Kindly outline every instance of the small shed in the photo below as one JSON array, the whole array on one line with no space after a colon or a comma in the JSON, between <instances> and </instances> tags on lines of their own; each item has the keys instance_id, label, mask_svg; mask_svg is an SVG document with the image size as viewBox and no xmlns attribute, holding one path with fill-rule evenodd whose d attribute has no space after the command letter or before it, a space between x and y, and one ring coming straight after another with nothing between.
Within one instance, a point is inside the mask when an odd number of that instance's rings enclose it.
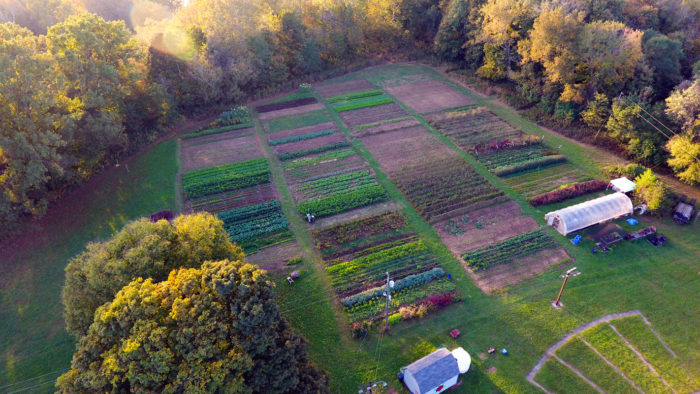
<instances>
[{"instance_id":1,"label":"small shed","mask_svg":"<svg viewBox=\"0 0 700 394\"><path fill-rule=\"evenodd\" d=\"M441 348L403 368L404 378L404 382L412 394L432 394L441 392L451 387L457 383L459 374L467 372L471 363L471 357L463 348L459 347L451 351Z\"/></svg>"},{"instance_id":2,"label":"small shed","mask_svg":"<svg viewBox=\"0 0 700 394\"><path fill-rule=\"evenodd\" d=\"M553 227L563 235L567 235L575 231L620 217L631 214L633 210L633 206L632 202L628 196L622 193L618 192L548 213L544 216L547 224Z\"/></svg>"},{"instance_id":3,"label":"small shed","mask_svg":"<svg viewBox=\"0 0 700 394\"><path fill-rule=\"evenodd\" d=\"M636 186L634 182L625 177L614 179L610 181L610 186L614 191L623 193L627 193L635 190Z\"/></svg>"},{"instance_id":4,"label":"small shed","mask_svg":"<svg viewBox=\"0 0 700 394\"><path fill-rule=\"evenodd\" d=\"M681 201L680 200L674 209L673 216L674 220L678 223L685 224L689 223L691 219L694 212L694 205Z\"/></svg>"}]
</instances>

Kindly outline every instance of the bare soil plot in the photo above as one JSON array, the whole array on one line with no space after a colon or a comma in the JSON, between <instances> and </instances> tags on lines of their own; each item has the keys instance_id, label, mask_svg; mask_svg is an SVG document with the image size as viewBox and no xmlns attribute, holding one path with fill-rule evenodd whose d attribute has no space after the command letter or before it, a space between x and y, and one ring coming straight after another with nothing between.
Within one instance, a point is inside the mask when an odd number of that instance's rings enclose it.
<instances>
[{"instance_id":1,"label":"bare soil plot","mask_svg":"<svg viewBox=\"0 0 700 394\"><path fill-rule=\"evenodd\" d=\"M512 139L520 137L525 134L522 131L515 128L485 108L479 106L478 108L447 111L437 113L425 116L429 123L450 139L461 148L466 151L470 150L476 145L487 144L494 141L500 141Z\"/></svg>"},{"instance_id":2,"label":"bare soil plot","mask_svg":"<svg viewBox=\"0 0 700 394\"><path fill-rule=\"evenodd\" d=\"M359 127L355 129L352 133L352 135L358 138L386 132L401 129L407 128L420 125L420 122L416 118L412 118L394 122L388 122L380 124L370 127Z\"/></svg>"},{"instance_id":3,"label":"bare soil plot","mask_svg":"<svg viewBox=\"0 0 700 394\"><path fill-rule=\"evenodd\" d=\"M186 201L186 211L206 211L212 213L224 212L232 209L239 208L250 205L255 205L278 199L279 197L276 189L270 183L266 183L237 191L233 193L229 192L205 196L200 198L192 199Z\"/></svg>"},{"instance_id":4,"label":"bare soil plot","mask_svg":"<svg viewBox=\"0 0 700 394\"><path fill-rule=\"evenodd\" d=\"M295 107L272 111L258 114L258 116L261 120L265 120L285 116L301 114L314 111L319 110L324 108L323 104L319 103L311 104Z\"/></svg>"},{"instance_id":5,"label":"bare soil plot","mask_svg":"<svg viewBox=\"0 0 700 394\"><path fill-rule=\"evenodd\" d=\"M277 132L271 135L268 135L268 140L271 140L285 138L307 134L324 130L335 129L335 122L325 122L319 124L291 129Z\"/></svg>"},{"instance_id":6,"label":"bare soil plot","mask_svg":"<svg viewBox=\"0 0 700 394\"><path fill-rule=\"evenodd\" d=\"M404 117L410 115L398 103L390 103L377 106L369 107L350 111L342 112L339 115L347 127L352 128L356 126L373 123L380 121Z\"/></svg>"},{"instance_id":7,"label":"bare soil plot","mask_svg":"<svg viewBox=\"0 0 700 394\"><path fill-rule=\"evenodd\" d=\"M343 94L356 92L373 89L376 87L366 79L357 79L355 80L325 84L314 87L320 93L322 97L331 97Z\"/></svg>"},{"instance_id":8,"label":"bare soil plot","mask_svg":"<svg viewBox=\"0 0 700 394\"><path fill-rule=\"evenodd\" d=\"M545 272L551 267L564 261L571 257L564 248L559 247L552 249L547 249L523 258L517 259L508 264L502 264L494 266L484 271L473 272L462 260L465 270L475 283L484 293L488 294L498 290L504 289L508 286L515 285L534 278Z\"/></svg>"},{"instance_id":9,"label":"bare soil plot","mask_svg":"<svg viewBox=\"0 0 700 394\"><path fill-rule=\"evenodd\" d=\"M362 138L362 142L373 155L383 169L392 179L400 190L423 217L430 222L435 222L500 202L507 201L502 192L480 175L456 152L449 148L422 127L412 127L369 136Z\"/></svg>"},{"instance_id":10,"label":"bare soil plot","mask_svg":"<svg viewBox=\"0 0 700 394\"><path fill-rule=\"evenodd\" d=\"M421 126L415 126L385 132L380 134L368 135L360 138L364 145L372 154L386 173L390 175L403 171L406 167L421 163L426 163L439 158L459 158L458 154L447 147Z\"/></svg>"},{"instance_id":11,"label":"bare soil plot","mask_svg":"<svg viewBox=\"0 0 700 394\"><path fill-rule=\"evenodd\" d=\"M393 95L400 101L418 113L426 113L462 106L470 105L474 103L473 101L456 90L439 81L427 81L423 82L416 82L394 87L388 87L384 89Z\"/></svg>"},{"instance_id":12,"label":"bare soil plot","mask_svg":"<svg viewBox=\"0 0 700 394\"><path fill-rule=\"evenodd\" d=\"M310 149L339 142L346 141L344 135L340 133L334 133L332 134L307 140L300 141L274 146L273 149L276 155L291 152L295 152L306 149Z\"/></svg>"},{"instance_id":13,"label":"bare soil plot","mask_svg":"<svg viewBox=\"0 0 700 394\"><path fill-rule=\"evenodd\" d=\"M473 211L468 214L441 221L434 224L435 229L445 245L456 255L460 255L466 252L477 249L490 244L502 241L517 235L538 229L537 223L530 217L522 214L520 206L512 200L508 202Z\"/></svg>"},{"instance_id":14,"label":"bare soil plot","mask_svg":"<svg viewBox=\"0 0 700 394\"><path fill-rule=\"evenodd\" d=\"M271 272L277 273L285 271L294 271L296 266L287 266L287 262L291 259L299 257L302 257L302 252L296 241L292 241L261 249L254 253L246 256L246 261L252 264L258 265L262 269Z\"/></svg>"},{"instance_id":15,"label":"bare soil plot","mask_svg":"<svg viewBox=\"0 0 700 394\"><path fill-rule=\"evenodd\" d=\"M254 134L248 135L241 135L240 131L236 131L234 135L228 133L217 135L218 138L208 137L205 141L201 141L197 138L183 141L181 152L182 171L187 172L210 167L253 159L264 156L258 139Z\"/></svg>"},{"instance_id":16,"label":"bare soil plot","mask_svg":"<svg viewBox=\"0 0 700 394\"><path fill-rule=\"evenodd\" d=\"M413 83L429 81L433 81L434 77L430 74L421 72L417 73L410 72L402 75L398 75L392 78L385 79L378 84L383 88L388 88L400 86Z\"/></svg>"}]
</instances>

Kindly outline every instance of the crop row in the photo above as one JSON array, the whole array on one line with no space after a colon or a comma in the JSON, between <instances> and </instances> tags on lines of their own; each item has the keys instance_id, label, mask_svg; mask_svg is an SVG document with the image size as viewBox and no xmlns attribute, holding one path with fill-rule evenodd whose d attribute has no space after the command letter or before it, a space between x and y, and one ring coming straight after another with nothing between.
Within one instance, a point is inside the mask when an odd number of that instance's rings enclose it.
<instances>
[{"instance_id":1,"label":"crop row","mask_svg":"<svg viewBox=\"0 0 700 394\"><path fill-rule=\"evenodd\" d=\"M265 203L254 205L236 209L218 214L218 218L222 220L227 231L232 240L237 241L264 234L271 233L287 228L288 222L281 209L281 204L277 201L273 201Z\"/></svg>"},{"instance_id":2,"label":"crop row","mask_svg":"<svg viewBox=\"0 0 700 394\"><path fill-rule=\"evenodd\" d=\"M505 176L525 171L536 168L539 168L555 164L566 162L566 157L561 155L553 155L551 156L545 156L532 159L513 165L496 168L492 170L495 175L500 176Z\"/></svg>"},{"instance_id":3,"label":"crop row","mask_svg":"<svg viewBox=\"0 0 700 394\"><path fill-rule=\"evenodd\" d=\"M341 141L335 143L318 147L300 150L295 152L291 152L283 153L278 156L281 161L285 161L295 159L301 157L306 156L317 153L325 152L338 149L343 148L350 146L350 143L346 141Z\"/></svg>"},{"instance_id":4,"label":"crop row","mask_svg":"<svg viewBox=\"0 0 700 394\"><path fill-rule=\"evenodd\" d=\"M555 246L553 239L542 230L536 230L531 232L519 235L498 243L470 252L463 254L462 257L468 265L476 270L485 270L492 266L507 263L516 258L524 257L535 253L541 250L550 248Z\"/></svg>"},{"instance_id":5,"label":"crop row","mask_svg":"<svg viewBox=\"0 0 700 394\"><path fill-rule=\"evenodd\" d=\"M313 157L284 162L283 166L285 170L289 170L301 167L315 165L330 161L335 161L343 159L357 154L352 148L348 148L325 153Z\"/></svg>"},{"instance_id":6,"label":"crop row","mask_svg":"<svg viewBox=\"0 0 700 394\"><path fill-rule=\"evenodd\" d=\"M188 139L205 136L217 134L231 131L245 128L252 127L252 123L247 123L243 124L240 124L204 129L182 135L182 139Z\"/></svg>"},{"instance_id":7,"label":"crop row","mask_svg":"<svg viewBox=\"0 0 700 394\"><path fill-rule=\"evenodd\" d=\"M372 204L385 200L389 197L381 185L369 185L352 189L344 193L337 193L325 198L312 199L304 201L298 205L298 211L302 214L311 213L317 217L329 216L352 209Z\"/></svg>"},{"instance_id":8,"label":"crop row","mask_svg":"<svg viewBox=\"0 0 700 394\"><path fill-rule=\"evenodd\" d=\"M228 111L222 112L219 116L211 125L214 126L236 125L245 124L251 124L251 119L250 112L247 107L243 106L232 108L232 109Z\"/></svg>"},{"instance_id":9,"label":"crop row","mask_svg":"<svg viewBox=\"0 0 700 394\"><path fill-rule=\"evenodd\" d=\"M457 112L453 111L431 116L429 122L464 150L470 150L475 145L483 144L495 140L516 139L522 136L523 132L513 127L499 118L498 116L483 108L476 108L478 109Z\"/></svg>"},{"instance_id":10,"label":"crop row","mask_svg":"<svg viewBox=\"0 0 700 394\"><path fill-rule=\"evenodd\" d=\"M311 104L318 101L313 97L303 97L297 99L281 101L267 104L261 105L254 109L259 113L263 113L278 110L297 107L299 106Z\"/></svg>"},{"instance_id":11,"label":"crop row","mask_svg":"<svg viewBox=\"0 0 700 394\"><path fill-rule=\"evenodd\" d=\"M328 102L333 104L346 102L359 99L370 97L381 96L385 94L380 90L368 90L370 91L365 91L349 93L335 96L326 99Z\"/></svg>"},{"instance_id":12,"label":"crop row","mask_svg":"<svg viewBox=\"0 0 700 394\"><path fill-rule=\"evenodd\" d=\"M353 189L370 185L377 185L376 180L369 171L358 171L349 173L320 179L303 183L295 188L295 193L301 193L305 199L312 198L321 198L340 193L347 193Z\"/></svg>"},{"instance_id":13,"label":"crop row","mask_svg":"<svg viewBox=\"0 0 700 394\"><path fill-rule=\"evenodd\" d=\"M428 283L401 290L392 295L392 299L389 303L389 307L392 311L397 309L401 306L425 299L431 296L448 293L455 291L456 287L454 283L446 278L442 278ZM343 309L351 322L367 319L377 315L383 312L386 305L386 301L382 299L374 299L361 304L357 304Z\"/></svg>"},{"instance_id":14,"label":"crop row","mask_svg":"<svg viewBox=\"0 0 700 394\"><path fill-rule=\"evenodd\" d=\"M546 145L534 145L518 149L501 150L497 152L486 155L478 155L477 158L486 168L490 170L518 164L534 159L549 155L554 154Z\"/></svg>"},{"instance_id":15,"label":"crop row","mask_svg":"<svg viewBox=\"0 0 700 394\"><path fill-rule=\"evenodd\" d=\"M284 138L278 139L274 139L268 141L271 146L281 145L287 143L288 143L306 140L332 134L334 130L331 129L327 130L323 130L306 134Z\"/></svg>"},{"instance_id":16,"label":"crop row","mask_svg":"<svg viewBox=\"0 0 700 394\"><path fill-rule=\"evenodd\" d=\"M394 293L404 289L426 283L442 277L446 275L444 269L437 267L430 270L407 276L394 282L394 287L390 289L390 293ZM346 307L369 301L371 299L379 297L387 290L387 286L381 286L379 287L375 287L345 298L341 299L341 304Z\"/></svg>"},{"instance_id":17,"label":"crop row","mask_svg":"<svg viewBox=\"0 0 700 394\"><path fill-rule=\"evenodd\" d=\"M322 251L329 248L337 248L345 244L351 243L355 241L403 228L406 224L405 218L400 212L390 211L384 213L353 221L336 225L329 228L312 232L312 236L316 241L317 246Z\"/></svg>"},{"instance_id":18,"label":"crop row","mask_svg":"<svg viewBox=\"0 0 700 394\"><path fill-rule=\"evenodd\" d=\"M538 206L550 204L563 201L581 196L582 195L607 189L607 182L600 180L593 180L575 184L571 186L559 189L553 191L538 195L530 199L529 198L529 203L534 206Z\"/></svg>"},{"instance_id":19,"label":"crop row","mask_svg":"<svg viewBox=\"0 0 700 394\"><path fill-rule=\"evenodd\" d=\"M336 279L342 280L349 275L361 270L369 268L376 265L379 265L385 262L416 254L427 250L423 242L421 240L414 242L398 246L371 254L351 261L345 262L328 267L327 270L331 277L332 281Z\"/></svg>"},{"instance_id":20,"label":"crop row","mask_svg":"<svg viewBox=\"0 0 700 394\"><path fill-rule=\"evenodd\" d=\"M183 175L183 187L188 198L193 198L226 191L233 190L262 183L269 181L269 167L266 159L261 158L247 161L208 168L189 172Z\"/></svg>"},{"instance_id":21,"label":"crop row","mask_svg":"<svg viewBox=\"0 0 700 394\"><path fill-rule=\"evenodd\" d=\"M407 168L399 175L395 177L399 188L406 196L412 204L426 219L484 200L492 199L504 194L460 159L457 163L451 161L447 167L444 163L432 163L413 168Z\"/></svg>"}]
</instances>

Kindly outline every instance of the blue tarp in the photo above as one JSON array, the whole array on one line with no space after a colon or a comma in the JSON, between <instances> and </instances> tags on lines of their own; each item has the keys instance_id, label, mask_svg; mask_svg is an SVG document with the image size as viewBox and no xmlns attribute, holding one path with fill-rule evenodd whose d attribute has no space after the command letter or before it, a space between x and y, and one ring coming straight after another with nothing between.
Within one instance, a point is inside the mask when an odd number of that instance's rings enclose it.
<instances>
[{"instance_id":1,"label":"blue tarp","mask_svg":"<svg viewBox=\"0 0 700 394\"><path fill-rule=\"evenodd\" d=\"M633 225L633 226L638 224L638 221L636 219L632 218L629 218L625 220L631 225Z\"/></svg>"}]
</instances>

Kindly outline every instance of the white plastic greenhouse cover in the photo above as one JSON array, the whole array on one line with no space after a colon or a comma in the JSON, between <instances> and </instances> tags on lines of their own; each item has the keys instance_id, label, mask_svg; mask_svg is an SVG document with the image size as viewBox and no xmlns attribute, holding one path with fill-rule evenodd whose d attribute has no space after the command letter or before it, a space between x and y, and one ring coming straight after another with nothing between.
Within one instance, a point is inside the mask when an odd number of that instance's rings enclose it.
<instances>
[{"instance_id":1,"label":"white plastic greenhouse cover","mask_svg":"<svg viewBox=\"0 0 700 394\"><path fill-rule=\"evenodd\" d=\"M552 212L546 214L545 217L547 224L552 226L559 232L564 235L609 220L632 213L633 205L629 197L622 193L616 193L578 204Z\"/></svg>"}]
</instances>

